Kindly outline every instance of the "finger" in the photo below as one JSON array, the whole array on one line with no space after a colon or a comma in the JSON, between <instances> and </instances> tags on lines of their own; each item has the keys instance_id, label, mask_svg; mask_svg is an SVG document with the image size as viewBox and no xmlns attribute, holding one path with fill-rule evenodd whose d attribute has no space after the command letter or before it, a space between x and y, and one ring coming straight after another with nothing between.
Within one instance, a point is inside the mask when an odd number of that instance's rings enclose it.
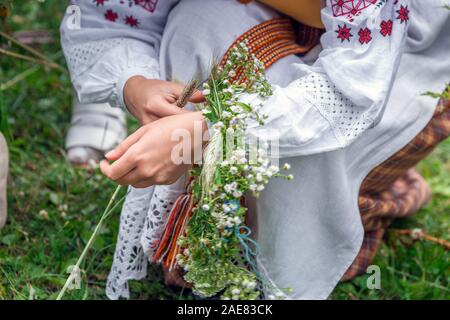
<instances>
[{"instance_id":1,"label":"finger","mask_svg":"<svg viewBox=\"0 0 450 320\"><path fill-rule=\"evenodd\" d=\"M185 86L182 85L177 83L171 82L170 81L169 89L170 93L176 97L180 97L183 93ZM200 103L205 101L205 98L200 90L196 90L195 91L189 100L190 102L195 103Z\"/></svg>"},{"instance_id":2,"label":"finger","mask_svg":"<svg viewBox=\"0 0 450 320\"><path fill-rule=\"evenodd\" d=\"M99 167L102 173L107 177L109 177L110 169L111 165L110 164L107 160L103 160L99 163Z\"/></svg>"},{"instance_id":3,"label":"finger","mask_svg":"<svg viewBox=\"0 0 450 320\"><path fill-rule=\"evenodd\" d=\"M132 150L134 149L129 149L126 153L113 163L111 164L106 161L101 161L100 167L103 173L111 180L116 181L124 176L137 167L137 163Z\"/></svg>"},{"instance_id":4,"label":"finger","mask_svg":"<svg viewBox=\"0 0 450 320\"><path fill-rule=\"evenodd\" d=\"M116 180L117 183L124 186L129 185L134 185L149 181L150 179L149 178L144 176L145 175L141 172L140 172L138 168L135 168L129 172L125 175Z\"/></svg>"},{"instance_id":5,"label":"finger","mask_svg":"<svg viewBox=\"0 0 450 320\"><path fill-rule=\"evenodd\" d=\"M164 117L182 114L190 111L187 110L182 108L180 108L174 104L169 103L169 102L164 100L162 98L154 109L154 114L161 118Z\"/></svg>"},{"instance_id":6,"label":"finger","mask_svg":"<svg viewBox=\"0 0 450 320\"><path fill-rule=\"evenodd\" d=\"M133 187L139 189L147 188L151 186L156 185L156 183L151 179L147 180L146 180L136 183L132 184Z\"/></svg>"},{"instance_id":7,"label":"finger","mask_svg":"<svg viewBox=\"0 0 450 320\"><path fill-rule=\"evenodd\" d=\"M189 100L192 103L200 103L205 102L205 98L201 91L197 90L196 90Z\"/></svg>"},{"instance_id":8,"label":"finger","mask_svg":"<svg viewBox=\"0 0 450 320\"><path fill-rule=\"evenodd\" d=\"M139 140L146 131L146 127L141 127L136 131L119 144L114 150L112 150L105 155L106 159L110 161L114 161L118 159L124 155L127 150Z\"/></svg>"}]
</instances>

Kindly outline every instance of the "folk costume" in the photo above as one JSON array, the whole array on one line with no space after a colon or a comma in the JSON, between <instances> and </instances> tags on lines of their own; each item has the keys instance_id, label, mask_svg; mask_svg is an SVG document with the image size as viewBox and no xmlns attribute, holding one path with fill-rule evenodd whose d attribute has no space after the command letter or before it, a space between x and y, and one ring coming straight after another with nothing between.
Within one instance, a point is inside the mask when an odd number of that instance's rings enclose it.
<instances>
[{"instance_id":1,"label":"folk costume","mask_svg":"<svg viewBox=\"0 0 450 320\"><path fill-rule=\"evenodd\" d=\"M321 17L325 28L319 43L314 42L316 32L300 26L300 46L296 41L290 21L268 7L255 2L244 4L229 0L135 1L74 1L83 11L81 30L68 30L66 17L62 25L62 42L79 100L86 102L107 102L124 108L122 93L125 82L134 75L187 82L195 73L206 78L212 56L225 56L230 47L245 38L254 52L266 65L268 78L274 86L274 95L264 102L249 94L248 102L263 103L263 113L270 115L264 127L250 122L249 135L268 141L279 137L279 156L290 163L295 180L291 182L273 180L258 199L248 199L250 221L261 249L258 265L261 273L277 287L294 289L286 298L301 299L326 299L338 282L364 272L381 240L384 231L394 218L408 216L425 204L430 195L424 181L412 168L450 133L450 113L447 101L442 101L437 108L434 100L421 94L426 91L442 91L448 81L450 58L446 53L450 40L444 31L450 27L449 13L440 8L441 1L398 0L324 1ZM159 238L175 200L184 190L182 182L173 185L131 190L122 211L120 231L113 264L107 287L107 295L112 299L129 296L127 280L144 278L148 259L153 253L152 243Z\"/></svg>"}]
</instances>

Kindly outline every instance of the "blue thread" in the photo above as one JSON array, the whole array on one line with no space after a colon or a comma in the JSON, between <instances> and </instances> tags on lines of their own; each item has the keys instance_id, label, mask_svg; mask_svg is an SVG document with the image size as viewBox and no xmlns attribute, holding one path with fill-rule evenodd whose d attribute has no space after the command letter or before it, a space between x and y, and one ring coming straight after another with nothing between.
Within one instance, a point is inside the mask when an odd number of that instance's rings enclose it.
<instances>
[{"instance_id":1,"label":"blue thread","mask_svg":"<svg viewBox=\"0 0 450 320\"><path fill-rule=\"evenodd\" d=\"M244 250L244 258L249 264L252 268L257 277L260 277L259 273L258 273L256 264L254 260L258 255L260 250L259 246L257 242L250 238L252 232L250 228L246 226L242 226L235 229L235 234L237 237ZM241 232L243 229L245 232ZM254 248L251 247L253 244Z\"/></svg>"}]
</instances>

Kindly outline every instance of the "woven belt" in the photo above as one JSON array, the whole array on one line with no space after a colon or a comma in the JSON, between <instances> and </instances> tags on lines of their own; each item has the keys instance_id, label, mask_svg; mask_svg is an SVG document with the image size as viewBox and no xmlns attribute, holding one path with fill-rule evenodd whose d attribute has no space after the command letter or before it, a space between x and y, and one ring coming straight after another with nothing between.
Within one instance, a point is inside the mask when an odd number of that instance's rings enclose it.
<instances>
[{"instance_id":1,"label":"woven belt","mask_svg":"<svg viewBox=\"0 0 450 320\"><path fill-rule=\"evenodd\" d=\"M291 19L287 18L277 18L262 23L252 28L237 38L235 42L230 47L221 62L222 67L228 59L231 49L241 42L246 41L250 54L254 54L264 65L267 70L270 66L275 62L282 58L292 54L305 54L316 45L319 43L321 32L319 29L308 27L301 25L298 32L295 29ZM235 79L239 79L239 71ZM301 36L298 39L297 35Z\"/></svg>"}]
</instances>

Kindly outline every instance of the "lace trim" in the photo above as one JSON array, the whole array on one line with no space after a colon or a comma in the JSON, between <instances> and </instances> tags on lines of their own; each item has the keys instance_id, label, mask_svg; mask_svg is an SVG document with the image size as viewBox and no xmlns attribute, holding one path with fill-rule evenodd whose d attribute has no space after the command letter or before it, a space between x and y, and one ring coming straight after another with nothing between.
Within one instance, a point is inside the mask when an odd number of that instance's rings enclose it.
<instances>
[{"instance_id":1,"label":"lace trim","mask_svg":"<svg viewBox=\"0 0 450 320\"><path fill-rule=\"evenodd\" d=\"M132 188L128 197L122 210L120 228L112 267L108 279L106 289L106 293L109 298L115 300L123 297L128 299L130 296L128 284L128 280L139 280L145 278L147 273L148 259L153 253L152 244L159 239L164 229L165 224L176 199L183 191L183 183L180 181L170 186L158 186L142 190Z\"/></svg>"},{"instance_id":2,"label":"lace trim","mask_svg":"<svg viewBox=\"0 0 450 320\"><path fill-rule=\"evenodd\" d=\"M147 261L141 245L140 240L149 206L150 198L153 192L153 188L149 188L142 190L131 188L130 192L122 209L119 232L113 263L107 282L106 289L106 295L111 299L115 300L121 297L129 298L129 293L128 280L135 279L141 279L145 277L147 272Z\"/></svg>"},{"instance_id":3,"label":"lace trim","mask_svg":"<svg viewBox=\"0 0 450 320\"><path fill-rule=\"evenodd\" d=\"M111 38L109 39L91 41L66 47L65 48L65 53L69 69L73 77L74 77L84 72L99 60L99 56L103 55L106 51L118 46L122 45L128 39L120 38Z\"/></svg>"},{"instance_id":4,"label":"lace trim","mask_svg":"<svg viewBox=\"0 0 450 320\"><path fill-rule=\"evenodd\" d=\"M330 123L337 137L341 142L345 146L352 142L373 124L373 120L368 113L368 111L356 105L341 93L331 81L325 75L315 73L307 76L301 79L298 85L305 93L305 98L309 100Z\"/></svg>"}]
</instances>

